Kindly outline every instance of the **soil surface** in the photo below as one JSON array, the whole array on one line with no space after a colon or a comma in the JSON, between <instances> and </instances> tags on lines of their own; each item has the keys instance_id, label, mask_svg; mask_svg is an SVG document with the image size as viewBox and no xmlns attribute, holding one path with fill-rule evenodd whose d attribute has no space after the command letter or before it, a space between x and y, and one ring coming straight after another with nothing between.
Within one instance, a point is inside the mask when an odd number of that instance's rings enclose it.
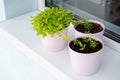
<instances>
[{"instance_id":1,"label":"soil surface","mask_svg":"<svg viewBox=\"0 0 120 80\"><path fill-rule=\"evenodd\" d=\"M69 45L72 50L76 51L76 52L83 53L83 54L89 54L90 53L96 52L99 51L103 47L102 44L99 41L96 41L99 44L96 46L96 48L92 48L90 47L90 43L85 43L82 38L77 39L80 40L83 44L86 44L86 46L85 49L83 51L79 49L80 47L76 45L74 45L73 41L72 42L71 41ZM95 41L95 40L94 41Z\"/></svg>"},{"instance_id":2,"label":"soil surface","mask_svg":"<svg viewBox=\"0 0 120 80\"><path fill-rule=\"evenodd\" d=\"M97 33L103 30L103 29L100 24L95 23L91 23L90 21L90 23L93 27L90 31L92 33ZM80 24L78 25L74 28L78 31L84 33L89 31L87 30L85 29L83 25L84 24Z\"/></svg>"}]
</instances>

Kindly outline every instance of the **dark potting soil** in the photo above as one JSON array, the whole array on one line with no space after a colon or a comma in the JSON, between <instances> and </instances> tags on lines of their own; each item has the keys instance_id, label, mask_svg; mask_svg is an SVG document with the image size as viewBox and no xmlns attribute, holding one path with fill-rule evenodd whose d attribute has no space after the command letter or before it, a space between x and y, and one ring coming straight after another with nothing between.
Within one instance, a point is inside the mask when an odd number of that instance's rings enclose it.
<instances>
[{"instance_id":1,"label":"dark potting soil","mask_svg":"<svg viewBox=\"0 0 120 80\"><path fill-rule=\"evenodd\" d=\"M96 33L102 31L103 29L100 24L90 22L90 24L94 27L89 31L92 33ZM74 28L78 31L83 33L88 32L88 30L84 28L83 24L80 24L78 25Z\"/></svg>"},{"instance_id":2,"label":"dark potting soil","mask_svg":"<svg viewBox=\"0 0 120 80\"><path fill-rule=\"evenodd\" d=\"M82 38L77 39L80 40L83 44L86 44L86 46L84 50L81 50L79 49L80 47L78 45L74 45L73 41L72 42L70 42L70 44L69 44L70 47L73 50L80 53L86 53L87 55L88 53L93 53L93 52L96 52L99 51L103 46L102 46L102 43L99 42L99 41L96 41L99 44L96 46L96 48L92 48L90 47L90 43L85 43ZM95 41L95 40L94 41Z\"/></svg>"}]
</instances>

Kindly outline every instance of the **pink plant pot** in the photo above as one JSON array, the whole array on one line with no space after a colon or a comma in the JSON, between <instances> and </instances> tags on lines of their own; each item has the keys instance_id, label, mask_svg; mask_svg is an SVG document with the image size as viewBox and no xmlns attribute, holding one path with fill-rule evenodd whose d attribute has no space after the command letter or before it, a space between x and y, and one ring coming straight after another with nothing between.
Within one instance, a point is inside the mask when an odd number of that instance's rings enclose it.
<instances>
[{"instance_id":1,"label":"pink plant pot","mask_svg":"<svg viewBox=\"0 0 120 80\"><path fill-rule=\"evenodd\" d=\"M85 76L89 76L94 74L99 70L101 62L101 56L103 51L104 45L103 46L102 49L99 50L99 51L92 53L84 54L86 53L79 53L73 50L69 47L70 59L73 71L77 74L80 75ZM94 37L91 37L94 39L101 42L103 44L103 42L98 38ZM70 43L72 41L71 39Z\"/></svg>"},{"instance_id":2,"label":"pink plant pot","mask_svg":"<svg viewBox=\"0 0 120 80\"><path fill-rule=\"evenodd\" d=\"M64 36L67 36L67 29L63 30L65 31L61 31L61 36L60 36L57 34L56 34L52 37L49 35L48 35L44 38L41 37L43 47L47 50L50 51L58 51L62 50L67 46L67 42L65 41L64 40Z\"/></svg>"},{"instance_id":3,"label":"pink plant pot","mask_svg":"<svg viewBox=\"0 0 120 80\"><path fill-rule=\"evenodd\" d=\"M75 35L76 38L82 36L94 36L100 38L101 40L105 29L105 28L104 24L98 21L94 20L89 20L89 22L91 22L95 23L100 24L103 29L101 32L95 33L90 33L88 34L77 31L74 27ZM76 24L75 27L77 26Z\"/></svg>"}]
</instances>

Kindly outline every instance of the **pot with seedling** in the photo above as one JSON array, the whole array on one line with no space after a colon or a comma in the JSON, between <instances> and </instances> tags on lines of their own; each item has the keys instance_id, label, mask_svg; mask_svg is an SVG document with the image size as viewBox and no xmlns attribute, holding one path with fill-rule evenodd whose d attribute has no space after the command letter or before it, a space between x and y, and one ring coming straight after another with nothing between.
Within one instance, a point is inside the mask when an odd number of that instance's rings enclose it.
<instances>
[{"instance_id":1,"label":"pot with seedling","mask_svg":"<svg viewBox=\"0 0 120 80\"><path fill-rule=\"evenodd\" d=\"M83 37L79 37L74 39L69 42L69 48L70 58L72 66L73 71L79 75L87 76L90 75L95 74L99 69L101 61L101 57L104 46L103 42L98 38L93 36L94 37L88 36L89 37L81 36Z\"/></svg>"},{"instance_id":2,"label":"pot with seedling","mask_svg":"<svg viewBox=\"0 0 120 80\"><path fill-rule=\"evenodd\" d=\"M45 10L39 13L35 16L31 17L31 22L33 26L33 29L39 37L40 34L42 42L44 48L50 51L59 51L65 48L67 44L67 29L71 22L73 23L76 21L72 18L74 18L74 15L68 10L66 10L61 7L54 7L50 8L49 7L45 8Z\"/></svg>"},{"instance_id":3,"label":"pot with seedling","mask_svg":"<svg viewBox=\"0 0 120 80\"><path fill-rule=\"evenodd\" d=\"M104 23L103 25L101 22L100 22L96 20L93 20L81 19L79 23L77 23L74 27L75 33L75 37L84 36L94 36L100 38L101 40L105 29Z\"/></svg>"}]
</instances>

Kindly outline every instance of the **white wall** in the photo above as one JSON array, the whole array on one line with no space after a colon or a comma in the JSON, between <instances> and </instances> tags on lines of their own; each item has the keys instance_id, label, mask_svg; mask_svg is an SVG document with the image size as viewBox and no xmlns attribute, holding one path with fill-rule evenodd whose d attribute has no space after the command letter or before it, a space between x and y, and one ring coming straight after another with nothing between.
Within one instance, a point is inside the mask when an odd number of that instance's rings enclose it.
<instances>
[{"instance_id":1,"label":"white wall","mask_svg":"<svg viewBox=\"0 0 120 80\"><path fill-rule=\"evenodd\" d=\"M39 2L36 0L0 0L0 21L1 21L12 18L16 16L22 15L23 14L37 9L38 5L37 3Z\"/></svg>"},{"instance_id":2,"label":"white wall","mask_svg":"<svg viewBox=\"0 0 120 80\"><path fill-rule=\"evenodd\" d=\"M12 18L13 17L18 16L31 11L36 10L38 5L37 4L37 0L4 0L5 7L6 17L8 19Z\"/></svg>"},{"instance_id":3,"label":"white wall","mask_svg":"<svg viewBox=\"0 0 120 80\"><path fill-rule=\"evenodd\" d=\"M45 6L45 0L38 0L38 9L42 11L44 10Z\"/></svg>"},{"instance_id":4,"label":"white wall","mask_svg":"<svg viewBox=\"0 0 120 80\"><path fill-rule=\"evenodd\" d=\"M0 21L2 21L6 19L5 16L5 9L4 4L4 0L0 0Z\"/></svg>"}]
</instances>

